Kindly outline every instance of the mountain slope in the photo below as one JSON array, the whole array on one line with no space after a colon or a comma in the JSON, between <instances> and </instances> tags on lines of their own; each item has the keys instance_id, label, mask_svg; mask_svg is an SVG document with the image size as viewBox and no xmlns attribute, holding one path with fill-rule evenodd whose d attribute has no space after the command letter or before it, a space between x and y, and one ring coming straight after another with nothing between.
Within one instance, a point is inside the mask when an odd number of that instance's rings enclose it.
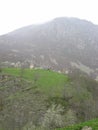
<instances>
[{"instance_id":1,"label":"mountain slope","mask_svg":"<svg viewBox=\"0 0 98 130\"><path fill-rule=\"evenodd\" d=\"M59 73L48 70L38 69L34 69L30 70L30 69L8 68L3 68L0 72L0 130L19 130L17 129L25 130L29 129L32 130L39 128L39 130L47 130L51 129L64 127L85 121L95 118L98 118L98 82L97 82L86 76L80 73L76 75L72 76L67 76L63 74L59 74ZM79 128L83 126L89 124L85 124L77 126L79 125L72 127L68 127L68 129L73 128ZM90 126L96 128L97 127L96 123L94 127L94 123Z\"/></svg>"},{"instance_id":2,"label":"mountain slope","mask_svg":"<svg viewBox=\"0 0 98 130\"><path fill-rule=\"evenodd\" d=\"M24 62L25 66L30 66L31 63L35 66L37 66L45 68L49 68L62 71L62 72L66 73L72 69L77 68L95 77L96 79L98 72L98 50L98 26L93 24L90 22L83 20L82 20L75 18L66 18L61 17L63 18L57 18L52 21L49 22L41 25L33 25L19 29L15 31L0 37L0 62L4 62L4 64L17 66L21 65L19 64Z\"/></svg>"}]
</instances>

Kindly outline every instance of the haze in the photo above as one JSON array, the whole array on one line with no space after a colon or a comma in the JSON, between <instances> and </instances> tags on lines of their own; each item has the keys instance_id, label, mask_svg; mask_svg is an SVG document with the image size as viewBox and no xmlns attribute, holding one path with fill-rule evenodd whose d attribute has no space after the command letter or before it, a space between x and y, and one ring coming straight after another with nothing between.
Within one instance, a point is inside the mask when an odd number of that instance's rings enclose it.
<instances>
[{"instance_id":1,"label":"haze","mask_svg":"<svg viewBox=\"0 0 98 130\"><path fill-rule=\"evenodd\" d=\"M0 0L0 35L1 35L5 33L9 32L17 28L19 28L27 25L34 24L42 23L52 19L56 17L60 17L64 16L71 17L77 17L83 19L85 19L91 21L96 24L98 24L98 20L97 13L98 11L97 2L98 4L97 0Z\"/></svg>"}]
</instances>

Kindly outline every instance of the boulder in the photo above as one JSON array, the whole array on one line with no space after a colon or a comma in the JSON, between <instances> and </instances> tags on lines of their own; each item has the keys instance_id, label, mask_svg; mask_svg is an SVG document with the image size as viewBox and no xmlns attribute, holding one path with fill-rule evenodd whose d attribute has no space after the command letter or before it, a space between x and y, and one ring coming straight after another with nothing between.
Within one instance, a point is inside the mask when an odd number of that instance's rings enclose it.
<instances>
[{"instance_id":1,"label":"boulder","mask_svg":"<svg viewBox=\"0 0 98 130\"><path fill-rule=\"evenodd\" d=\"M81 129L84 130L92 130L92 128L87 126L85 126Z\"/></svg>"}]
</instances>

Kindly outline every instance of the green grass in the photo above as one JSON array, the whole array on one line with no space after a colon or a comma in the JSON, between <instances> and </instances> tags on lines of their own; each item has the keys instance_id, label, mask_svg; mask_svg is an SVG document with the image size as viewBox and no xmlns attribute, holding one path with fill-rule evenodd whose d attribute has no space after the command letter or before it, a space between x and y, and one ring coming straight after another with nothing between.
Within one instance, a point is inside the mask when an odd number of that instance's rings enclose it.
<instances>
[{"instance_id":1,"label":"green grass","mask_svg":"<svg viewBox=\"0 0 98 130\"><path fill-rule=\"evenodd\" d=\"M67 76L63 74L59 74L59 73L48 70L38 69L22 69L24 70L17 68L4 68L3 71L3 73L12 75L16 76L21 77L26 80L34 82L34 83L40 90L40 91L44 92L50 96L61 96L63 92L64 86L69 80L68 76Z\"/></svg>"},{"instance_id":2,"label":"green grass","mask_svg":"<svg viewBox=\"0 0 98 130\"><path fill-rule=\"evenodd\" d=\"M54 130L80 130L85 126L93 127L92 128L92 130L98 130L98 119L94 119L92 120L78 124L64 128L56 129Z\"/></svg>"}]
</instances>

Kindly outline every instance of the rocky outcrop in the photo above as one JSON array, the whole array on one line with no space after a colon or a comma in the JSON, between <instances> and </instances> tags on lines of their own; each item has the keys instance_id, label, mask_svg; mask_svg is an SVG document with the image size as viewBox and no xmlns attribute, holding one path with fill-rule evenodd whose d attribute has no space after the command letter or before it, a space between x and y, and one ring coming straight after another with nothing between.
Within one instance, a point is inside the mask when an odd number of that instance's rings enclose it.
<instances>
[{"instance_id":1,"label":"rocky outcrop","mask_svg":"<svg viewBox=\"0 0 98 130\"><path fill-rule=\"evenodd\" d=\"M81 129L84 130L93 130L91 127L85 126Z\"/></svg>"}]
</instances>

